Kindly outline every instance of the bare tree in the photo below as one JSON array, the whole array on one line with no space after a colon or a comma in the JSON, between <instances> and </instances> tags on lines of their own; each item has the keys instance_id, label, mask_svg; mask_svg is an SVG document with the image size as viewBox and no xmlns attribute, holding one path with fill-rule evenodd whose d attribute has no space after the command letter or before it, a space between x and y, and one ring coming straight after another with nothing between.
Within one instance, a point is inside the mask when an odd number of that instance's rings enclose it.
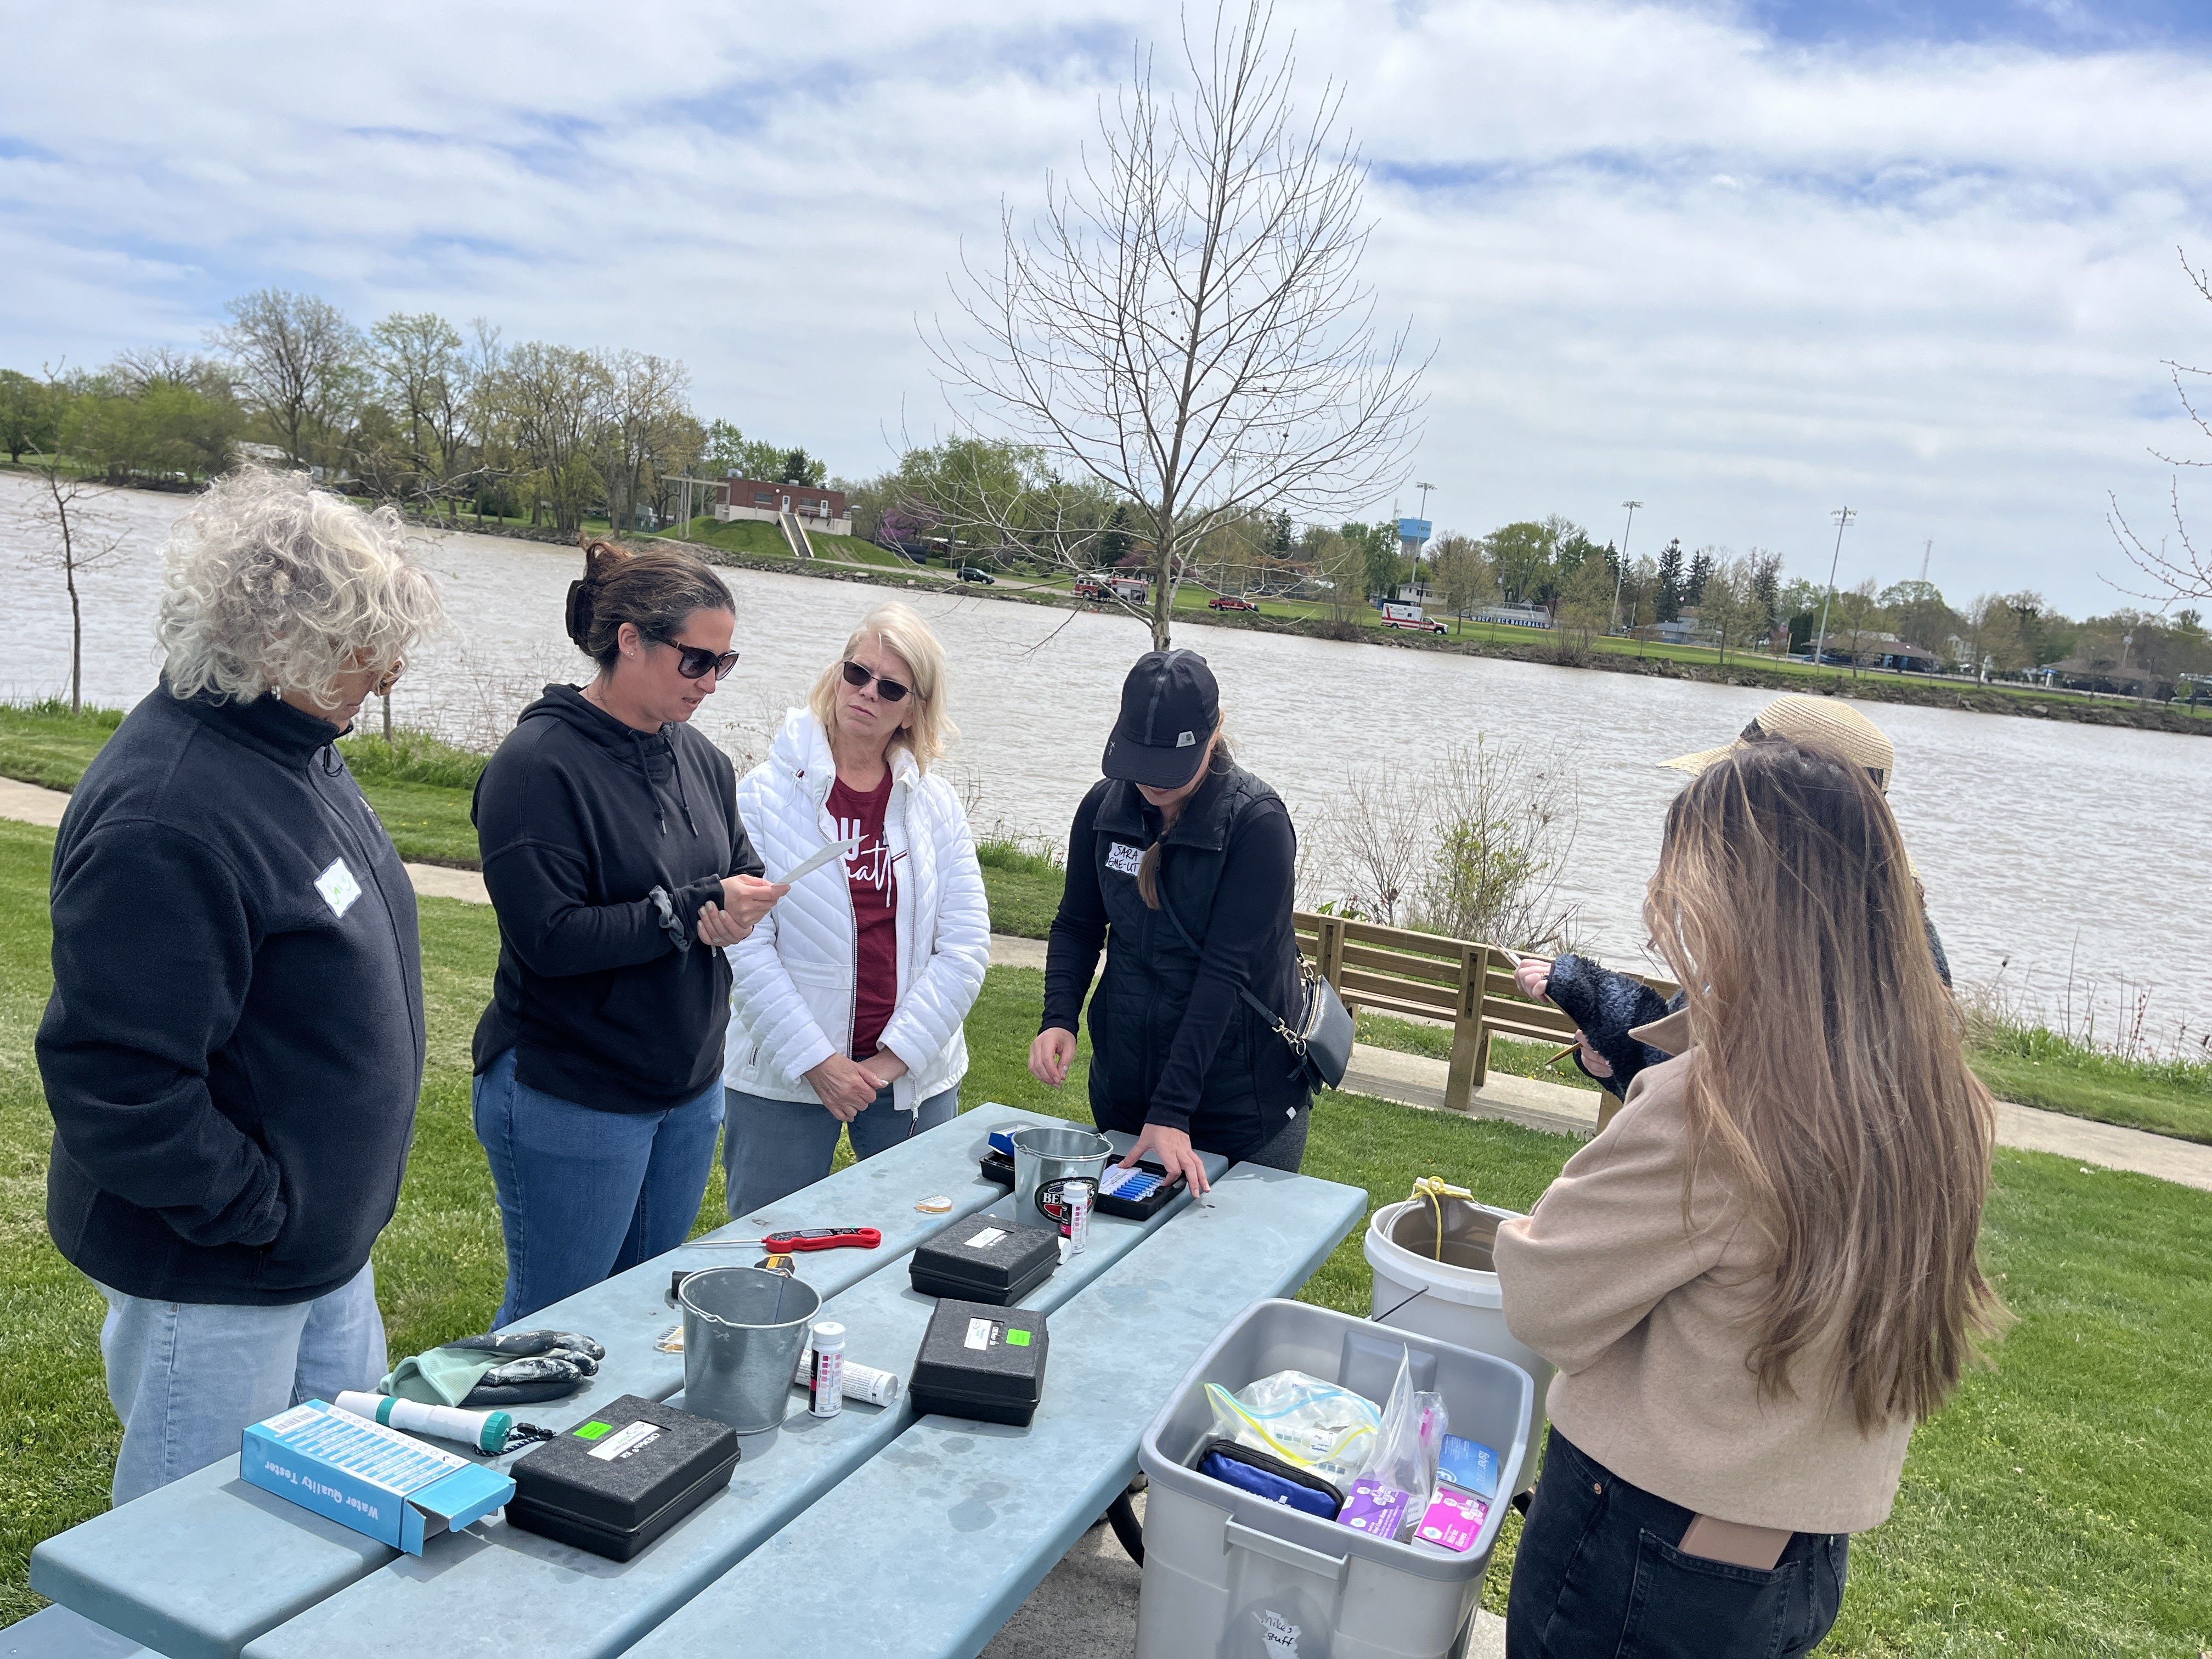
<instances>
[{"instance_id":1,"label":"bare tree","mask_svg":"<svg viewBox=\"0 0 2212 1659\"><path fill-rule=\"evenodd\" d=\"M501 376L500 405L518 453L536 474L535 490L552 504L556 527L570 533L580 527L584 514L605 486L593 465L609 376L605 366L594 352L533 342L508 351Z\"/></svg>"},{"instance_id":2,"label":"bare tree","mask_svg":"<svg viewBox=\"0 0 2212 1659\"><path fill-rule=\"evenodd\" d=\"M263 421L292 462L306 466L325 459L329 440L361 388L363 343L358 332L336 307L318 297L268 288L230 302L231 325L211 331L209 338L230 356L238 389L248 408Z\"/></svg>"},{"instance_id":3,"label":"bare tree","mask_svg":"<svg viewBox=\"0 0 2212 1659\"><path fill-rule=\"evenodd\" d=\"M457 501L478 474L474 456L477 421L483 404L475 382L483 359L471 353L460 333L441 316L427 313L393 313L371 326L371 363L405 440L416 494L428 507L443 500L451 516L457 513Z\"/></svg>"},{"instance_id":4,"label":"bare tree","mask_svg":"<svg viewBox=\"0 0 2212 1659\"><path fill-rule=\"evenodd\" d=\"M679 361L625 349L605 362L594 459L605 484L610 523L617 535L629 527L641 501L652 501L660 477L679 472L704 449L705 431L692 415L687 399L689 369Z\"/></svg>"},{"instance_id":5,"label":"bare tree","mask_svg":"<svg viewBox=\"0 0 2212 1659\"><path fill-rule=\"evenodd\" d=\"M1611 564L1600 554L1585 556L1561 583L1553 610L1553 641L1558 661L1579 662L1587 655L1594 639L1603 635L1610 617L1614 585Z\"/></svg>"},{"instance_id":6,"label":"bare tree","mask_svg":"<svg viewBox=\"0 0 2212 1659\"><path fill-rule=\"evenodd\" d=\"M70 695L71 714L81 711L82 702L82 626L78 576L109 559L128 538L128 528L118 526L100 505L112 491L89 484L73 473L64 474L54 455L34 455L30 468L39 481L34 494L19 514L31 543L31 559L62 573L70 604L71 623Z\"/></svg>"},{"instance_id":7,"label":"bare tree","mask_svg":"<svg viewBox=\"0 0 2212 1659\"><path fill-rule=\"evenodd\" d=\"M1043 216L1029 230L1002 211L1003 253L995 270L967 266L959 302L981 343L963 348L939 332L935 347L950 394L1045 450L1066 473L1094 479L1128 503L1152 544L1152 630L1156 647L1170 644L1171 609L1187 552L1216 524L1254 510L1297 509L1327 516L1358 512L1401 480L1419 427L1420 364L1407 362L1407 332L1381 338L1373 325L1373 294L1357 276L1370 228L1362 217L1363 162L1338 125L1342 92L1330 82L1310 118L1292 103L1293 56L1269 48L1270 8L1251 0L1239 26L1217 10L1209 53L1182 43L1192 83L1184 99L1156 89L1148 58L1137 62L1128 91L1100 116L1103 153L1069 185L1048 179Z\"/></svg>"},{"instance_id":8,"label":"bare tree","mask_svg":"<svg viewBox=\"0 0 2212 1659\"><path fill-rule=\"evenodd\" d=\"M1397 926L1429 854L1431 808L1423 774L1356 769L1347 773L1346 787L1326 817L1326 837L1334 851L1340 879L1349 883L1344 897L1351 912L1388 926Z\"/></svg>"},{"instance_id":9,"label":"bare tree","mask_svg":"<svg viewBox=\"0 0 2212 1659\"><path fill-rule=\"evenodd\" d=\"M2148 584L2149 592L2120 588L2132 597L2163 601L2212 599L2212 557L2193 542L2181 507L2178 471L2169 481L2169 507L2180 550L2174 553L2164 538L2154 550L2129 522L2114 495L2107 496L2112 507L2107 522L2124 555ZM2212 422L2190 392L2194 378L2212 378L2212 369L2164 359L2187 417L2204 436L2212 437ZM2212 303L2212 270L2191 268L2184 251L2177 249L2185 273L2202 297ZM2212 467L2212 459L2168 455L2154 448L2150 453L2176 469Z\"/></svg>"},{"instance_id":10,"label":"bare tree","mask_svg":"<svg viewBox=\"0 0 2212 1659\"><path fill-rule=\"evenodd\" d=\"M1755 551L1749 559L1722 558L1705 574L1698 608L1700 623L1711 632L1723 666L1731 647L1741 650L1748 639L1765 629L1765 607L1759 591L1757 562L1761 556Z\"/></svg>"}]
</instances>

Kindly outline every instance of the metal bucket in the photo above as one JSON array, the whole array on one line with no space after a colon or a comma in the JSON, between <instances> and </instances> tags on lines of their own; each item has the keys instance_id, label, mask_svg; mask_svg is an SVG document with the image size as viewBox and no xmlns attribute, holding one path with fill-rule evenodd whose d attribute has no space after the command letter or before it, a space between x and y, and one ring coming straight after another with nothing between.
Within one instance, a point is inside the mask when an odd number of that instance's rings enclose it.
<instances>
[{"instance_id":1,"label":"metal bucket","mask_svg":"<svg viewBox=\"0 0 2212 1659\"><path fill-rule=\"evenodd\" d=\"M1071 1127L1030 1127L1013 1135L1015 1169L1015 1219L1022 1224L1061 1226L1059 1194L1060 1184L1070 1180L1085 1180L1096 1188L1113 1153L1111 1145L1102 1133Z\"/></svg>"},{"instance_id":2,"label":"metal bucket","mask_svg":"<svg viewBox=\"0 0 2212 1659\"><path fill-rule=\"evenodd\" d=\"M725 1424L742 1434L776 1429L787 1414L792 1382L811 1322L823 1304L819 1292L793 1276L750 1267L720 1267L696 1271L684 1279L678 1294L684 1316L685 1409Z\"/></svg>"}]
</instances>

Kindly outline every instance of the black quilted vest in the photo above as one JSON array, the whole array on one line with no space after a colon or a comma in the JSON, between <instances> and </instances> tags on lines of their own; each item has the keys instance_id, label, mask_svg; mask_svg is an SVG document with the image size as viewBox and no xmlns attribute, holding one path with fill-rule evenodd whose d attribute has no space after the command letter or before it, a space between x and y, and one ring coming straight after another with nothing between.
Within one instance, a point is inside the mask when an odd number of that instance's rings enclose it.
<instances>
[{"instance_id":1,"label":"black quilted vest","mask_svg":"<svg viewBox=\"0 0 2212 1659\"><path fill-rule=\"evenodd\" d=\"M1200 960L1165 915L1145 905L1134 874L1139 857L1157 835L1160 819L1131 784L1109 783L1096 817L1092 856L1109 924L1103 974L1088 1004L1092 1054L1089 1088L1093 1115L1102 1127L1139 1133L1188 1005ZM1194 1147L1236 1159L1256 1150L1285 1127L1289 1112L1310 1103L1285 1042L1239 998L1207 1071L1189 1128ZM1202 945L1220 884L1237 878L1224 854L1239 817L1263 804L1280 804L1273 788L1234 765L1215 773L1191 799L1164 843L1160 864L1162 895L1194 939ZM1282 894L1278 939L1264 957L1275 964L1249 988L1273 1011L1294 1018L1300 987L1291 893Z\"/></svg>"}]
</instances>

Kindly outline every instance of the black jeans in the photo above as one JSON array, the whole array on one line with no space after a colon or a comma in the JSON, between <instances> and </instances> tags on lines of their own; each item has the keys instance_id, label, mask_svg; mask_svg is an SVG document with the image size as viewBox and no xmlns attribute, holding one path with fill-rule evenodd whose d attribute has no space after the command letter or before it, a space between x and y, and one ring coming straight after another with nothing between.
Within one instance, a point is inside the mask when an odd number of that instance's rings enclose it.
<instances>
[{"instance_id":1,"label":"black jeans","mask_svg":"<svg viewBox=\"0 0 2212 1659\"><path fill-rule=\"evenodd\" d=\"M1301 1168L1310 1125L1310 1107L1300 1109L1285 1120L1284 1126L1258 1148L1246 1155L1243 1161L1295 1173Z\"/></svg>"},{"instance_id":2,"label":"black jeans","mask_svg":"<svg viewBox=\"0 0 2212 1659\"><path fill-rule=\"evenodd\" d=\"M1514 1565L1508 1615L1507 1659L1795 1659L1813 1650L1835 1622L1846 1579L1848 1534L1796 1534L1772 1571L1761 1571L1683 1554L1676 1547L1694 1513L1619 1479L1553 1429Z\"/></svg>"}]
</instances>

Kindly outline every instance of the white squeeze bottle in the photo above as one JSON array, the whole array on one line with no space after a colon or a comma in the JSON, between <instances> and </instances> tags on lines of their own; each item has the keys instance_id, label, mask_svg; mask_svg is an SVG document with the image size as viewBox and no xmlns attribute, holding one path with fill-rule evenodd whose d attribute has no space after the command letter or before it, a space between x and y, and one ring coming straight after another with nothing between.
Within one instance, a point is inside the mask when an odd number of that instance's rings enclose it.
<instances>
[{"instance_id":1,"label":"white squeeze bottle","mask_svg":"<svg viewBox=\"0 0 2212 1659\"><path fill-rule=\"evenodd\" d=\"M817 1418L830 1418L842 1412L845 1328L842 1322L825 1321L816 1323L811 1329L814 1359L809 1412Z\"/></svg>"}]
</instances>

